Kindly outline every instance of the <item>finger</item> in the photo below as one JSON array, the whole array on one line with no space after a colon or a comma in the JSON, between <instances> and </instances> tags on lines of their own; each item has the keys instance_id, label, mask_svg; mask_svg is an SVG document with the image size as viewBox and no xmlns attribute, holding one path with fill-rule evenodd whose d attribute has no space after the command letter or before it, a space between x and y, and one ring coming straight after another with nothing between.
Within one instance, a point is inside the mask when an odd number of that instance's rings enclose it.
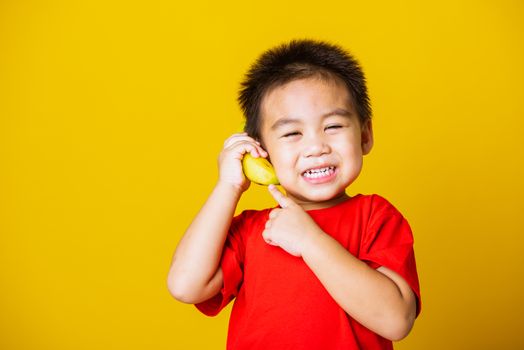
<instances>
[{"instance_id":1,"label":"finger","mask_svg":"<svg viewBox=\"0 0 524 350\"><path fill-rule=\"evenodd\" d=\"M254 146L256 150L257 155L261 157L267 158L268 154L266 150L265 149L261 147L260 142L259 144L256 140L254 143L252 141L250 144L254 145Z\"/></svg>"},{"instance_id":2,"label":"finger","mask_svg":"<svg viewBox=\"0 0 524 350\"><path fill-rule=\"evenodd\" d=\"M267 158L268 154L259 144L255 145L256 153L256 155L253 154L253 152L251 152L254 157L260 157Z\"/></svg>"},{"instance_id":3,"label":"finger","mask_svg":"<svg viewBox=\"0 0 524 350\"><path fill-rule=\"evenodd\" d=\"M279 245L275 243L271 240L269 239L265 242L268 243L268 244L273 246L277 246Z\"/></svg>"},{"instance_id":4,"label":"finger","mask_svg":"<svg viewBox=\"0 0 524 350\"><path fill-rule=\"evenodd\" d=\"M255 145L253 150L251 151L250 152L252 156L256 158L258 157L267 158L268 154L263 148L258 145Z\"/></svg>"},{"instance_id":5,"label":"finger","mask_svg":"<svg viewBox=\"0 0 524 350\"><path fill-rule=\"evenodd\" d=\"M255 144L258 147L256 148L262 151L258 153L264 154L262 155L267 158L267 153L261 146L260 142L251 137L246 133L236 133L238 134L234 134L224 141L223 146L224 149L233 147L236 144L243 141Z\"/></svg>"},{"instance_id":6,"label":"finger","mask_svg":"<svg viewBox=\"0 0 524 350\"><path fill-rule=\"evenodd\" d=\"M284 193L280 192L275 185L269 185L268 188L269 191L273 197L282 208L286 208L294 204L294 202L283 194Z\"/></svg>"},{"instance_id":7,"label":"finger","mask_svg":"<svg viewBox=\"0 0 524 350\"><path fill-rule=\"evenodd\" d=\"M267 236L263 236L264 241L268 244L273 246L277 246L277 244L273 242L271 238L270 238L266 235Z\"/></svg>"},{"instance_id":8,"label":"finger","mask_svg":"<svg viewBox=\"0 0 524 350\"><path fill-rule=\"evenodd\" d=\"M274 209L270 211L269 215L269 219L273 219L277 216L278 212L278 209Z\"/></svg>"},{"instance_id":9,"label":"finger","mask_svg":"<svg viewBox=\"0 0 524 350\"><path fill-rule=\"evenodd\" d=\"M262 236L265 242L266 241L268 243L272 240L269 237L268 231L269 230L265 229L262 234Z\"/></svg>"},{"instance_id":10,"label":"finger","mask_svg":"<svg viewBox=\"0 0 524 350\"><path fill-rule=\"evenodd\" d=\"M228 139L225 144L228 144L223 148L228 150L232 150L238 147L243 147L242 155L246 152L250 152L254 157L267 157L268 153L255 141L249 137L240 137L230 140ZM249 149L245 149L247 145Z\"/></svg>"},{"instance_id":11,"label":"finger","mask_svg":"<svg viewBox=\"0 0 524 350\"><path fill-rule=\"evenodd\" d=\"M255 144L253 140L247 136L241 136L237 137L234 137L229 139L224 142L224 144L223 148L226 149L234 147L234 145L243 142L251 143Z\"/></svg>"},{"instance_id":12,"label":"finger","mask_svg":"<svg viewBox=\"0 0 524 350\"><path fill-rule=\"evenodd\" d=\"M264 156L264 155L260 153L264 151L254 143L247 141L237 141L226 148L229 152L229 150L233 151L236 155L238 159L242 159L245 153L249 153L255 158Z\"/></svg>"},{"instance_id":13,"label":"finger","mask_svg":"<svg viewBox=\"0 0 524 350\"><path fill-rule=\"evenodd\" d=\"M268 156L268 154L266 150L259 145L261 144L257 142L257 148L259 152L259 153L262 157L267 158Z\"/></svg>"},{"instance_id":14,"label":"finger","mask_svg":"<svg viewBox=\"0 0 524 350\"><path fill-rule=\"evenodd\" d=\"M263 157L267 157L268 155L266 151L261 147L261 142L251 137L246 133L242 133L237 133L232 135L224 141L223 145L223 149L230 148L241 141L245 141L250 143L254 143L257 147L258 153L262 155Z\"/></svg>"},{"instance_id":15,"label":"finger","mask_svg":"<svg viewBox=\"0 0 524 350\"><path fill-rule=\"evenodd\" d=\"M232 135L224 141L223 148L227 148L228 147L234 143L239 141L242 140L252 142L256 142L254 139L247 135L249 134L246 133L237 133Z\"/></svg>"}]
</instances>

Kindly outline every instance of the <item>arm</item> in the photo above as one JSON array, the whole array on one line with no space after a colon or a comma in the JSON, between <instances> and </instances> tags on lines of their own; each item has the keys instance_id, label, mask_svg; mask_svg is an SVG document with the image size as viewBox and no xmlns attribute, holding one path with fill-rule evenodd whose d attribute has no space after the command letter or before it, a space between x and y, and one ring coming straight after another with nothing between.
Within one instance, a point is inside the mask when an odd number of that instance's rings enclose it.
<instances>
[{"instance_id":1,"label":"arm","mask_svg":"<svg viewBox=\"0 0 524 350\"><path fill-rule=\"evenodd\" d=\"M184 234L175 251L168 277L168 287L171 293L177 300L187 303L196 303L207 299L217 293L222 284L222 276L221 271L218 267L223 247L227 234L240 194L232 188L222 184L217 184L208 199Z\"/></svg>"},{"instance_id":2,"label":"arm","mask_svg":"<svg viewBox=\"0 0 524 350\"><path fill-rule=\"evenodd\" d=\"M267 243L280 247L289 253L298 257L302 257L304 261L319 279L331 296L346 312L363 325L378 334L390 340L399 340L405 337L410 331L414 323L416 311L416 302L414 294L407 282L400 275L385 267L381 267L375 270L355 257L333 238L321 230L312 219L300 206L284 195L271 185L268 189L283 209L273 209L270 213L263 235Z\"/></svg>"},{"instance_id":3,"label":"arm","mask_svg":"<svg viewBox=\"0 0 524 350\"><path fill-rule=\"evenodd\" d=\"M224 143L224 147L219 157L219 179L211 194L186 231L179 243L174 254L167 280L168 289L177 300L187 303L197 303L208 299L217 293L223 285L223 279L222 272L219 266L222 251L235 210L241 195L249 186L249 181L243 176L241 160L245 152L251 152L252 156L267 155L263 149L252 139L244 134L235 134Z\"/></svg>"},{"instance_id":4,"label":"arm","mask_svg":"<svg viewBox=\"0 0 524 350\"><path fill-rule=\"evenodd\" d=\"M414 293L402 277L393 271L382 266L375 270L355 257L330 236L319 229L317 232L312 231L302 250L302 257L337 303L349 314L359 322L376 333L390 340L400 340L409 334L415 320L416 304Z\"/></svg>"}]
</instances>

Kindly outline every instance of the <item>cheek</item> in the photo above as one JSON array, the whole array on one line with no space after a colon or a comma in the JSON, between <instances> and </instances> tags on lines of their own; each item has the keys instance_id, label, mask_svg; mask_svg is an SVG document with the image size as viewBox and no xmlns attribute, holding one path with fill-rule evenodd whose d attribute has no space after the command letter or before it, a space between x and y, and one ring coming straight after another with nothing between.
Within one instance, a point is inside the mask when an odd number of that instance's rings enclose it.
<instances>
[{"instance_id":1,"label":"cheek","mask_svg":"<svg viewBox=\"0 0 524 350\"><path fill-rule=\"evenodd\" d=\"M285 150L279 149L278 152L268 150L270 161L274 167L276 172L277 172L277 176L283 176L290 171L295 163L293 159L293 154L290 152L286 152Z\"/></svg>"},{"instance_id":2,"label":"cheek","mask_svg":"<svg viewBox=\"0 0 524 350\"><path fill-rule=\"evenodd\" d=\"M354 145L350 145L346 150L346 156L351 157L349 158L361 157L362 155L362 149L360 145L356 145L356 144Z\"/></svg>"},{"instance_id":3,"label":"cheek","mask_svg":"<svg viewBox=\"0 0 524 350\"><path fill-rule=\"evenodd\" d=\"M346 156L354 157L357 156L362 155L362 148L360 140L360 138L356 136L355 136L351 138L346 138L340 141L336 146L340 153L345 155Z\"/></svg>"},{"instance_id":4,"label":"cheek","mask_svg":"<svg viewBox=\"0 0 524 350\"><path fill-rule=\"evenodd\" d=\"M284 173L290 168L291 162L284 154L278 154L272 156L271 161L274 167L277 172L282 174Z\"/></svg>"}]
</instances>

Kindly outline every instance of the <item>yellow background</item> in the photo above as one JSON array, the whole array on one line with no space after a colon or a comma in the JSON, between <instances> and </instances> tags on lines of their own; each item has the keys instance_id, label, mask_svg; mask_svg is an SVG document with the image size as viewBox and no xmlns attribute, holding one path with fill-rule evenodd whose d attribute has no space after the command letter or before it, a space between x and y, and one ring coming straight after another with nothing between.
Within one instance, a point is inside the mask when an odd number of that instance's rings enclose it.
<instances>
[{"instance_id":1,"label":"yellow background","mask_svg":"<svg viewBox=\"0 0 524 350\"><path fill-rule=\"evenodd\" d=\"M286 40L305 37L329 40L348 48L361 62L368 79L374 114L375 146L358 181L348 189L348 193L378 193L389 199L408 219L414 231L416 255L422 289L423 310L411 334L395 347L399 349L524 349L523 257L524 137L524 7L521 1L310 1L219 2L215 1L14 1L0 1L0 349L224 349L230 306L215 318L206 318L190 305L179 303L168 294L165 280L175 245L217 179L216 159L224 139L240 125L241 115L235 99L239 83L247 68L262 51ZM264 189L253 185L238 206L260 208L274 203Z\"/></svg>"}]
</instances>

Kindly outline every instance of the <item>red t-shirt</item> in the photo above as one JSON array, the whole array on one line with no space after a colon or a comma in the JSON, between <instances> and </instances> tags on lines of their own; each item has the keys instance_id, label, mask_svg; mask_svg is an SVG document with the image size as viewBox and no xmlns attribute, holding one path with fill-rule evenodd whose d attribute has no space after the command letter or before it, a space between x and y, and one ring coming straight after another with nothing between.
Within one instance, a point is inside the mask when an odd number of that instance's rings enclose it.
<instances>
[{"instance_id":1,"label":"red t-shirt","mask_svg":"<svg viewBox=\"0 0 524 350\"><path fill-rule=\"evenodd\" d=\"M301 258L290 255L281 248L267 244L263 239L262 234L271 208L259 211L247 210L234 218L224 248L221 262L224 278L224 284L219 294L206 301L195 305L200 311L209 316L217 315L232 299L236 297L230 317L227 345L227 349L366 349L392 349L392 342L380 336L358 323L337 304L311 270ZM420 292L413 248L413 236L408 222L387 200L377 195L363 195L359 194L333 207L307 211L322 230L333 237L352 254L373 268L385 266L401 275L412 288L417 298L417 317L420 312Z\"/></svg>"}]
</instances>

